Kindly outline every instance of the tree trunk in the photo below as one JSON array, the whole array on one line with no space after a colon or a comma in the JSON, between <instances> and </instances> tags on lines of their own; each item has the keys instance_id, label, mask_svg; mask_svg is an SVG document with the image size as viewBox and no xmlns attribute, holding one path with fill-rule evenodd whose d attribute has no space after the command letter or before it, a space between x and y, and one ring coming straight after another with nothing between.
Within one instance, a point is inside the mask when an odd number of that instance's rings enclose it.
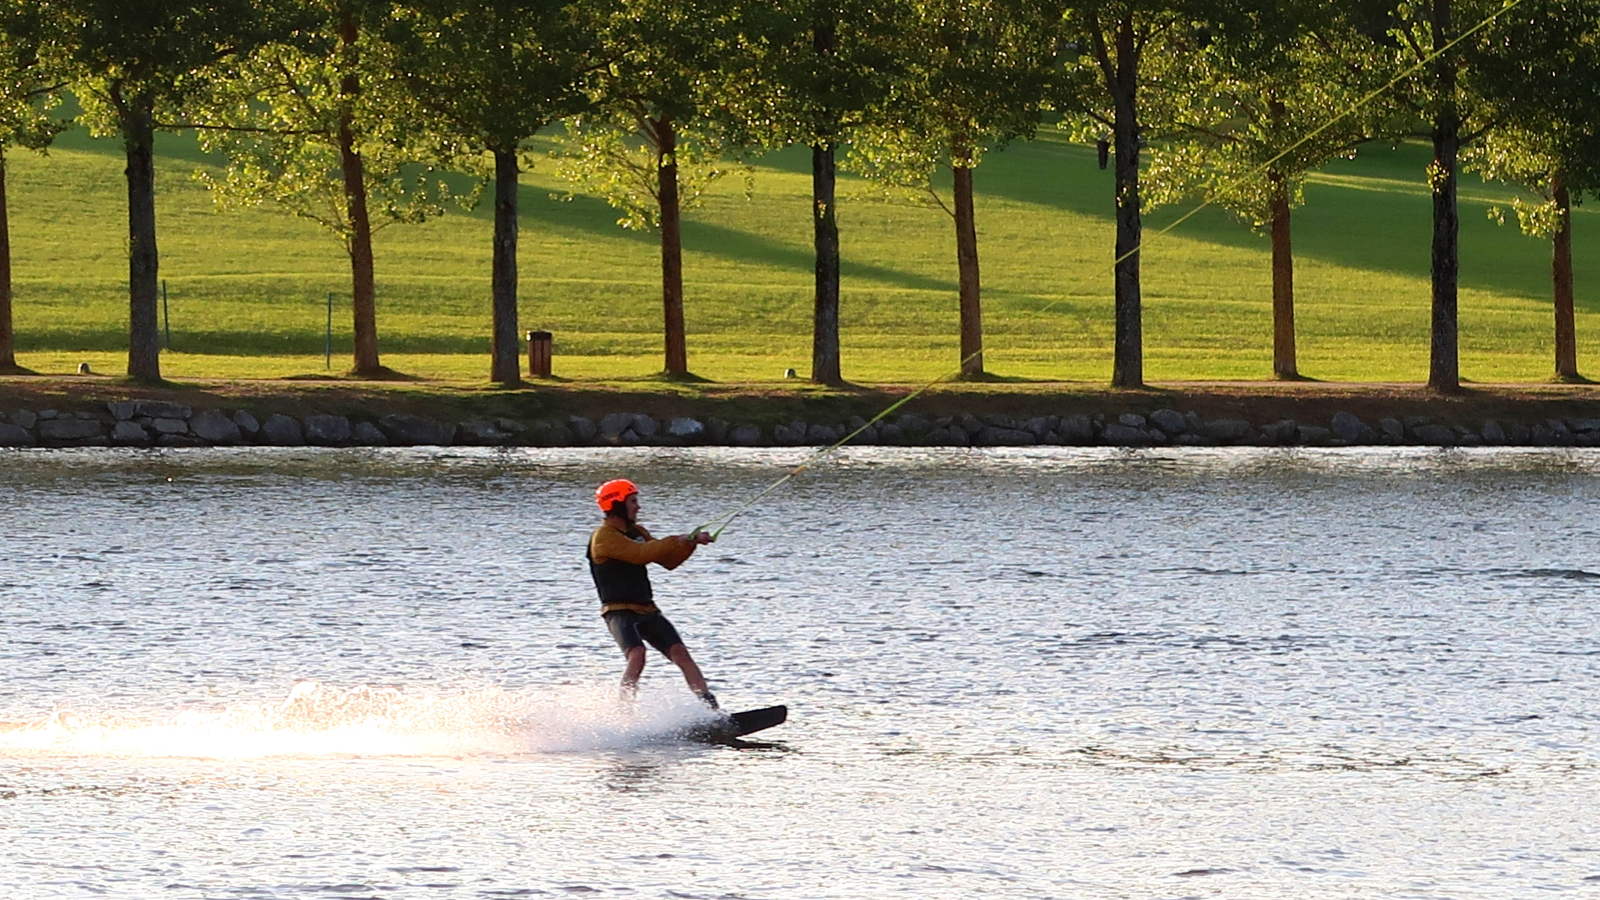
<instances>
[{"instance_id":1,"label":"tree trunk","mask_svg":"<svg viewBox=\"0 0 1600 900\"><path fill-rule=\"evenodd\" d=\"M954 189L954 211L959 279L961 373L965 378L984 375L979 263L973 195L973 170L970 164L970 153L958 145L952 154L957 164L952 166Z\"/></svg>"},{"instance_id":2,"label":"tree trunk","mask_svg":"<svg viewBox=\"0 0 1600 900\"><path fill-rule=\"evenodd\" d=\"M1137 62L1131 13L1124 13L1117 23L1115 75L1110 86L1114 105L1113 138L1115 157L1116 214L1115 311L1114 355L1112 385L1118 387L1139 387L1143 385L1142 354L1142 323L1139 249L1142 242L1139 184L1140 131L1136 107Z\"/></svg>"},{"instance_id":3,"label":"tree trunk","mask_svg":"<svg viewBox=\"0 0 1600 900\"><path fill-rule=\"evenodd\" d=\"M669 375L683 376L688 374L684 312L681 249L681 214L678 187L678 170L675 157L676 139L674 123L669 116L653 122L659 150L658 178L661 231L661 255L665 347L665 372Z\"/></svg>"},{"instance_id":4,"label":"tree trunk","mask_svg":"<svg viewBox=\"0 0 1600 900\"><path fill-rule=\"evenodd\" d=\"M339 148L347 217L351 230L347 247L352 269L354 357L354 374L369 377L384 374L379 359L376 327L374 266L363 162L355 144L352 106L360 91L359 79L353 68L354 47L359 35L353 16L347 11L342 11L340 21L340 43L347 68L340 81L341 105L336 135Z\"/></svg>"},{"instance_id":5,"label":"tree trunk","mask_svg":"<svg viewBox=\"0 0 1600 900\"><path fill-rule=\"evenodd\" d=\"M1446 53L1436 63L1435 94L1442 106L1436 117L1432 134L1434 154L1430 176L1433 204L1433 232L1431 262L1432 301L1429 387L1436 391L1451 392L1459 390L1458 293L1459 255L1459 214L1457 200L1457 160L1459 148L1460 119L1453 100L1456 76L1455 63ZM1433 0L1434 47L1443 47L1450 39L1450 0Z\"/></svg>"},{"instance_id":6,"label":"tree trunk","mask_svg":"<svg viewBox=\"0 0 1600 900\"><path fill-rule=\"evenodd\" d=\"M5 167L4 148L0 145L0 373L14 373L19 371L15 358L13 314L13 301L7 201L5 191Z\"/></svg>"},{"instance_id":7,"label":"tree trunk","mask_svg":"<svg viewBox=\"0 0 1600 900\"><path fill-rule=\"evenodd\" d=\"M1574 292L1571 237L1571 209L1570 196L1563 176L1558 172L1552 180L1553 196L1561 216L1559 228L1553 237L1552 268L1553 296L1555 327L1555 359L1557 380L1581 381L1576 360L1576 343L1574 313Z\"/></svg>"},{"instance_id":8,"label":"tree trunk","mask_svg":"<svg viewBox=\"0 0 1600 900\"><path fill-rule=\"evenodd\" d=\"M831 143L819 143L812 146L813 164L813 217L815 253L815 294L812 381L832 385L842 384L839 341L839 310L840 264L838 230L835 209L835 146Z\"/></svg>"},{"instance_id":9,"label":"tree trunk","mask_svg":"<svg viewBox=\"0 0 1600 900\"><path fill-rule=\"evenodd\" d=\"M1291 216L1287 181L1281 172L1269 171L1268 175L1272 190L1271 199L1271 239L1272 247L1274 360L1273 365L1274 377L1281 380L1294 380L1299 378L1296 359L1293 282L1293 261L1291 239Z\"/></svg>"},{"instance_id":10,"label":"tree trunk","mask_svg":"<svg viewBox=\"0 0 1600 900\"><path fill-rule=\"evenodd\" d=\"M514 388L521 384L519 356L517 248L519 227L518 214L519 168L515 145L511 149L495 149L495 187L492 274L492 318L491 381Z\"/></svg>"},{"instance_id":11,"label":"tree trunk","mask_svg":"<svg viewBox=\"0 0 1600 900\"><path fill-rule=\"evenodd\" d=\"M134 380L145 382L161 381L158 306L159 291L153 160L153 103L147 95L123 99L118 104L121 115L127 164L126 177L128 191L130 320L128 374Z\"/></svg>"}]
</instances>

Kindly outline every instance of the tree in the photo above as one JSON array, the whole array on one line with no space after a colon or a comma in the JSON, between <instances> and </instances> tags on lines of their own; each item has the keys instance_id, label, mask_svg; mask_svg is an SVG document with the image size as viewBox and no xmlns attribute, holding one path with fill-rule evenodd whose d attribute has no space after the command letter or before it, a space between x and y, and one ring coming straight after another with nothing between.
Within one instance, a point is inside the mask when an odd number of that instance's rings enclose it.
<instances>
[{"instance_id":1,"label":"tree","mask_svg":"<svg viewBox=\"0 0 1600 900\"><path fill-rule=\"evenodd\" d=\"M520 385L518 310L518 197L523 145L551 123L589 108L583 84L598 63L598 29L583 6L570 0L415 0L400 9L387 36L397 51L396 62L420 110L436 124L442 157L467 170L477 170L485 152L493 159L494 213L492 288L491 380L507 386Z\"/></svg>"},{"instance_id":2,"label":"tree","mask_svg":"<svg viewBox=\"0 0 1600 900\"><path fill-rule=\"evenodd\" d=\"M0 375L24 372L15 361L13 310L12 267L6 187L5 150L12 146L21 146L43 152L67 123L50 113L59 103L64 80L40 54L49 36L45 10L27 0L5 0L0 5Z\"/></svg>"},{"instance_id":3,"label":"tree","mask_svg":"<svg viewBox=\"0 0 1600 900\"><path fill-rule=\"evenodd\" d=\"M74 0L59 0L53 12L60 30L57 50L77 78L78 97L84 106L83 120L94 134L121 136L124 145L128 193L130 328L128 376L139 381L161 381L157 321L158 273L153 146L158 117L177 117L207 85L221 62L247 55L285 29L288 23L274 3L263 0Z\"/></svg>"},{"instance_id":4,"label":"tree","mask_svg":"<svg viewBox=\"0 0 1600 900\"><path fill-rule=\"evenodd\" d=\"M745 87L723 98L755 140L768 145L799 144L810 146L812 159L812 225L816 261L813 324L812 381L823 384L842 385L839 345L840 254L836 196L837 153L859 129L877 117L905 60L894 49L906 15L900 0L851 5L834 0L761 0L742 10L746 36L738 63L747 67L740 82Z\"/></svg>"},{"instance_id":5,"label":"tree","mask_svg":"<svg viewBox=\"0 0 1600 900\"><path fill-rule=\"evenodd\" d=\"M1353 156L1360 144L1377 136L1402 134L1409 123L1394 115L1392 104L1360 104L1372 90L1381 86L1361 53L1366 50L1321 3L1302 8L1285 3L1272 17L1280 32L1251 31L1245 41L1212 41L1202 46L1182 72L1190 91L1173 97L1171 140L1154 145L1145 179L1147 209L1197 196L1225 207L1252 226L1269 232L1272 253L1273 373L1277 379L1297 379L1291 209L1304 204L1304 175L1341 156Z\"/></svg>"},{"instance_id":6,"label":"tree","mask_svg":"<svg viewBox=\"0 0 1600 900\"><path fill-rule=\"evenodd\" d=\"M1184 58L1196 49L1199 35L1194 23L1207 20L1211 4L1181 0L1070 0L1065 18L1067 58L1055 105L1072 115L1080 138L1099 138L1109 128L1114 170L1116 225L1114 258L1115 312L1112 385L1119 387L1143 386L1140 248L1142 241L1140 158L1148 123L1166 121L1157 108L1188 87L1175 75Z\"/></svg>"},{"instance_id":7,"label":"tree","mask_svg":"<svg viewBox=\"0 0 1600 900\"><path fill-rule=\"evenodd\" d=\"M592 82L596 110L569 123L570 138L560 156L562 174L624 213L617 222L627 228L658 228L661 248L665 375L688 378L682 269L681 212L695 204L705 187L730 170L723 158L737 150L737 143L710 118L719 97L729 91L722 62L737 37L730 4L717 0L618 0L602 26L603 53L609 63Z\"/></svg>"},{"instance_id":8,"label":"tree","mask_svg":"<svg viewBox=\"0 0 1600 900\"><path fill-rule=\"evenodd\" d=\"M427 163L435 141L405 90L405 79L395 78L395 49L381 38L381 23L392 13L386 0L310 0L304 9L317 23L296 41L270 43L214 81L206 102L193 104L193 115L182 124L200 129L202 148L226 154L227 166L221 178L201 174L221 205L273 203L323 226L341 241L351 263L354 375L379 378L390 374L379 359L372 235L391 224L418 222L441 213L451 190Z\"/></svg>"},{"instance_id":9,"label":"tree","mask_svg":"<svg viewBox=\"0 0 1600 900\"><path fill-rule=\"evenodd\" d=\"M1600 49L1593 38L1600 33L1600 4L1586 0L1542 4L1505 22L1512 46L1547 48L1545 54L1523 54L1521 64L1485 86L1488 101L1504 108L1504 123L1463 153L1463 164L1487 177L1515 183L1534 193L1541 202L1512 201L1523 233L1550 241L1554 328L1555 379L1562 381L1584 381L1577 367L1571 229L1571 206L1600 189L1600 137L1592 124L1600 118L1600 99L1594 88L1600 81ZM1491 218L1504 222L1504 211L1496 206L1489 211ZM1529 35L1551 29L1560 31L1554 36ZM1563 34L1578 37L1562 41Z\"/></svg>"},{"instance_id":10,"label":"tree","mask_svg":"<svg viewBox=\"0 0 1600 900\"><path fill-rule=\"evenodd\" d=\"M1559 8L1559 3L1529 2L1513 16L1500 0L1432 0L1424 4L1398 3L1393 0L1369 0L1351 8L1368 21L1387 17L1389 29L1373 38L1378 48L1389 48L1393 67L1403 79L1397 95L1429 128L1434 153L1427 172L1433 204L1429 388L1441 392L1459 391L1459 217L1457 183L1461 153L1512 120L1508 105L1492 101L1501 86L1515 83L1522 60L1553 58L1567 42L1581 37L1556 28L1522 29L1521 36L1539 43L1516 43L1510 39L1517 17L1538 17Z\"/></svg>"},{"instance_id":11,"label":"tree","mask_svg":"<svg viewBox=\"0 0 1600 900\"><path fill-rule=\"evenodd\" d=\"M974 378L984 374L979 261L972 174L986 151L1035 133L1054 62L1054 39L1061 12L1051 4L1017 0L914 0L900 46L908 68L892 85L883 123L862 127L847 162L865 174L928 198L952 217L955 226L960 322L960 366L963 377ZM932 175L939 166L948 166L952 176L952 201L947 205L932 185Z\"/></svg>"}]
</instances>

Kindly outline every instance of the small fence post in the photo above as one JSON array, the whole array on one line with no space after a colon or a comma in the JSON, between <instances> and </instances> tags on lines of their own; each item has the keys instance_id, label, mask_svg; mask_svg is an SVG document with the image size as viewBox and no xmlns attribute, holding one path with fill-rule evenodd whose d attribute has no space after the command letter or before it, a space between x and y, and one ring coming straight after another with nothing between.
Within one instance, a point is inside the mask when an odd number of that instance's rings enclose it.
<instances>
[{"instance_id":1,"label":"small fence post","mask_svg":"<svg viewBox=\"0 0 1600 900\"><path fill-rule=\"evenodd\" d=\"M553 339L552 333L547 331L529 331L527 335L529 364L529 376L547 378L551 376L551 366Z\"/></svg>"},{"instance_id":2,"label":"small fence post","mask_svg":"<svg viewBox=\"0 0 1600 900\"><path fill-rule=\"evenodd\" d=\"M327 317L325 335L325 368L331 369L331 360L332 340L331 336L333 315L333 292L327 293Z\"/></svg>"}]
</instances>

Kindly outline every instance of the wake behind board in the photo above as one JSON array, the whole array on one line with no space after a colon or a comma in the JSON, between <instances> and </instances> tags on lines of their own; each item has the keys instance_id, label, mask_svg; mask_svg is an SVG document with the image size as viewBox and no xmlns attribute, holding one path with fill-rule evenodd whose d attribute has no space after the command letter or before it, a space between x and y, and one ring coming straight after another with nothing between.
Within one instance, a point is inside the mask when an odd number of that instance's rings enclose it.
<instances>
[{"instance_id":1,"label":"wake behind board","mask_svg":"<svg viewBox=\"0 0 1600 900\"><path fill-rule=\"evenodd\" d=\"M783 724L787 718L787 708L784 704L764 708L732 713L702 725L698 725L686 731L685 736L692 740L710 743L723 743L736 740L744 736Z\"/></svg>"}]
</instances>

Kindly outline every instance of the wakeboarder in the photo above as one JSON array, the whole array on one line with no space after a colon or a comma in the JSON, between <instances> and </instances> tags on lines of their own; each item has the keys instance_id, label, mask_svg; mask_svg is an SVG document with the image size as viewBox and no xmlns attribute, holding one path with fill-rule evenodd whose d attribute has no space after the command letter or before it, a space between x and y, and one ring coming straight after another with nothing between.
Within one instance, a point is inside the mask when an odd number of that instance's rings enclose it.
<instances>
[{"instance_id":1,"label":"wakeboarder","mask_svg":"<svg viewBox=\"0 0 1600 900\"><path fill-rule=\"evenodd\" d=\"M712 542L713 536L705 532L654 539L638 522L639 490L633 482L620 478L600 485L595 498L605 518L591 536L586 554L601 604L602 616L626 660L621 686L624 697L634 697L647 657L645 646L647 642L668 657L682 672L688 686L702 702L715 711L719 707L702 674L675 629L656 606L646 565L654 563L672 571L689 558L698 547Z\"/></svg>"}]
</instances>

